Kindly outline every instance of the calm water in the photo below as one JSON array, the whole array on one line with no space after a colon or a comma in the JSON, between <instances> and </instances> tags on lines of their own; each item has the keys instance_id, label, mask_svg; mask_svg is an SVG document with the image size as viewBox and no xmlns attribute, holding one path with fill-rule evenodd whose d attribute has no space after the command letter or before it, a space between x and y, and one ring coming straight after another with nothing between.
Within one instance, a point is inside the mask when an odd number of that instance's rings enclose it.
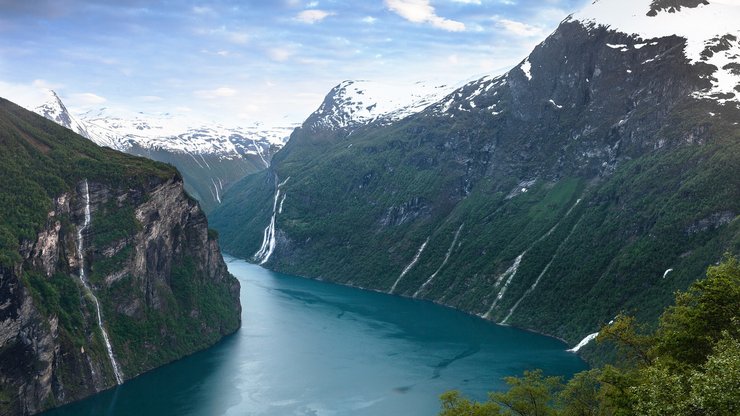
<instances>
[{"instance_id":1,"label":"calm water","mask_svg":"<svg viewBox=\"0 0 740 416\"><path fill-rule=\"evenodd\" d=\"M449 389L459 389L476 399L484 399L487 391L503 387L502 376L520 374L525 369L542 368L548 373L568 376L586 367L574 354L565 352L566 345L554 339L515 329L497 326L462 313L428 303L274 273L239 260L227 258L230 270L242 284L243 328L213 348L143 375L116 388L80 402L49 412L44 416L79 415L322 415L435 415L439 410L438 395Z\"/></svg>"}]
</instances>

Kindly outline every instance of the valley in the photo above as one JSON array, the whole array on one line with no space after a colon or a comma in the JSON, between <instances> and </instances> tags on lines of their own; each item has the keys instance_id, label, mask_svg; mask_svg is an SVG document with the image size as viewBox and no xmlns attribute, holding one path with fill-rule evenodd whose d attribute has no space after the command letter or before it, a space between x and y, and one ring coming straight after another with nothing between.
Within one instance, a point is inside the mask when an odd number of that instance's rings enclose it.
<instances>
[{"instance_id":1,"label":"valley","mask_svg":"<svg viewBox=\"0 0 740 416\"><path fill-rule=\"evenodd\" d=\"M68 11L47 3L34 10L13 1L0 9L0 167L0 415L422 415L734 415L740 407L740 327L740 266L740 4L726 0L572 0L511 2L384 0L351 5L345 1L154 3L145 6L72 0Z\"/></svg>"}]
</instances>

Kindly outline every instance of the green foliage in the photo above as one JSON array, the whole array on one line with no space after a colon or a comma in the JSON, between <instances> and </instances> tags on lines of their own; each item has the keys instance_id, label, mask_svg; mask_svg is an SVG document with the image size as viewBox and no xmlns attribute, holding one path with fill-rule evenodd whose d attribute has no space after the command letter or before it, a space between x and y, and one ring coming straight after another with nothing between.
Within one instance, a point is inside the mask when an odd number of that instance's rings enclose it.
<instances>
[{"instance_id":1,"label":"green foliage","mask_svg":"<svg viewBox=\"0 0 740 416\"><path fill-rule=\"evenodd\" d=\"M92 216L93 244L97 247L105 247L114 242L131 237L139 230L141 226L135 217L134 208L128 204L119 206L115 199L111 199L96 211L96 215Z\"/></svg>"},{"instance_id":2,"label":"green foliage","mask_svg":"<svg viewBox=\"0 0 740 416\"><path fill-rule=\"evenodd\" d=\"M156 291L166 294L158 308L145 305L140 315L130 316L114 312L113 305L125 304L128 299L143 297L142 289L139 281L131 276L126 276L115 283L106 296L101 297L112 342L116 347L117 356L128 374L136 374L151 368L171 361L214 344L224 335L231 333L239 328L239 306L229 292L229 278L222 282L214 282L203 279L192 259L188 258L176 259L170 277L170 290L161 287Z\"/></svg>"},{"instance_id":3,"label":"green foliage","mask_svg":"<svg viewBox=\"0 0 740 416\"><path fill-rule=\"evenodd\" d=\"M544 377L541 370L525 371L523 377L507 377L505 380L509 386L509 390L505 392L495 392L490 394L490 400L506 407L503 414L509 415L532 416L554 416L555 412L552 407L554 398L562 387L562 380L558 377Z\"/></svg>"},{"instance_id":4,"label":"green foliage","mask_svg":"<svg viewBox=\"0 0 740 416\"><path fill-rule=\"evenodd\" d=\"M727 256L721 264L708 269L706 279L696 281L686 292L676 294L676 305L667 308L661 317L659 327L651 333L645 333L645 328L639 328L633 317L620 316L610 325L603 327L598 340L602 342L614 342L620 346L625 358L618 367L606 366L577 374L566 383L556 377L544 377L540 371L525 372L523 377L507 377L508 391L491 393L488 402L474 403L460 396L459 392L447 392L442 397L442 416L475 415L541 415L572 416L604 415L689 416L700 415L733 416L740 413L740 275L737 258Z\"/></svg>"},{"instance_id":5,"label":"green foliage","mask_svg":"<svg viewBox=\"0 0 740 416\"><path fill-rule=\"evenodd\" d=\"M706 111L719 112L710 103L677 108L669 123L659 125L660 132L641 132L640 139L622 140L615 171L598 175L582 166L574 168L565 160L579 153L562 133L592 129L586 126L567 128L559 121L535 138L530 130L510 132L510 123L492 124L468 114L456 114L453 121L419 115L391 125L355 130L349 139L337 133L297 131L287 146L276 155L269 170L249 176L231 188L210 218L226 252L248 259L259 249L264 230L270 221L277 182L292 178L279 189L285 200L283 212L275 217L281 239L267 266L274 270L388 292L424 242L430 239L417 263L398 284L393 293L411 297L440 266L460 225L463 229L449 259L418 297L480 315L487 313L500 290L495 281L526 250L515 278L487 317L500 323L518 300L522 300L506 324L535 329L575 343L623 310L652 326L664 307L671 303L675 290L683 290L725 251L740 254L740 145L734 116L712 118L711 141L688 145L679 138L706 127ZM669 144L653 151L627 147L662 140ZM522 180L538 177L520 194ZM495 153L480 152L483 147L495 147ZM652 107L642 117L654 118ZM602 147L604 143L590 142L589 146ZM670 268L674 270L663 280L663 273ZM542 274L535 290L529 290Z\"/></svg>"},{"instance_id":6,"label":"green foliage","mask_svg":"<svg viewBox=\"0 0 740 416\"><path fill-rule=\"evenodd\" d=\"M18 252L21 241L33 239L43 225L52 206L52 199L72 190L85 178L94 181L104 182L114 187L145 187L151 183L177 177L177 172L170 166L99 147L69 130L0 98L0 265L9 267L20 260ZM123 225L128 228L131 222L127 220ZM100 238L112 238L116 235L108 235Z\"/></svg>"},{"instance_id":7,"label":"green foliage","mask_svg":"<svg viewBox=\"0 0 740 416\"><path fill-rule=\"evenodd\" d=\"M707 272L707 279L698 281L691 286L688 291L677 295L675 305L668 308L661 318L657 341L654 353L659 356L666 356L677 362L693 365L702 364L717 342L727 330L733 338L740 338L740 265L736 258L728 257L720 265L710 267Z\"/></svg>"},{"instance_id":8,"label":"green foliage","mask_svg":"<svg viewBox=\"0 0 740 416\"><path fill-rule=\"evenodd\" d=\"M441 395L441 404L442 410L439 416L492 416L501 415L501 408L495 403L491 401L480 403L471 401L461 395L459 391L448 391Z\"/></svg>"}]
</instances>

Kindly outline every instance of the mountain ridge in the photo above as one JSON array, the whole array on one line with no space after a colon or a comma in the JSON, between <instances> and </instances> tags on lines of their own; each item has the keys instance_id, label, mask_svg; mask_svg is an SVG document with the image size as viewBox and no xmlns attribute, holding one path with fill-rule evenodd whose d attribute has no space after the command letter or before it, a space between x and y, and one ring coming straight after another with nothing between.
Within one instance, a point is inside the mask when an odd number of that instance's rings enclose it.
<instances>
[{"instance_id":1,"label":"mountain ridge","mask_svg":"<svg viewBox=\"0 0 740 416\"><path fill-rule=\"evenodd\" d=\"M472 81L416 114L387 125L367 125L350 133L308 128L312 115L274 158L269 172L248 176L226 194L223 204L212 214L213 225L221 231L222 244L233 254L248 257L257 252L267 224L274 224L275 249L264 264L274 270L372 289L438 302L503 323L528 328L563 338L574 345L622 310L634 308L641 319L654 319L676 289L683 289L724 251L739 251L737 131L740 113L731 95L714 93L713 74L722 69L701 60L693 64L685 55L686 39L673 34L648 40L601 25L569 18L508 73ZM642 0L634 14L649 13L651 3ZM281 209L274 208L278 189ZM672 267L671 279L660 278Z\"/></svg>"}]
</instances>

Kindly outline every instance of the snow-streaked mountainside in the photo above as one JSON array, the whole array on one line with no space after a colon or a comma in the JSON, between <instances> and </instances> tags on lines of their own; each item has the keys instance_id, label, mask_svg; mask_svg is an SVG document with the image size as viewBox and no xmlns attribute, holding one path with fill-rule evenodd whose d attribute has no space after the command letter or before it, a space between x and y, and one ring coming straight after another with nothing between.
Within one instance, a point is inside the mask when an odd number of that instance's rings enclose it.
<instances>
[{"instance_id":1,"label":"snow-streaked mountainside","mask_svg":"<svg viewBox=\"0 0 740 416\"><path fill-rule=\"evenodd\" d=\"M232 159L248 155L258 156L267 167L270 154L284 145L295 126L287 122L285 126L267 127L257 123L250 126L226 127L218 124L198 121L188 116L160 114L130 113L103 108L78 114L72 114L54 91L49 90L47 101L33 109L37 113L88 138L97 144L128 153L133 148L189 153L195 155L207 154Z\"/></svg>"},{"instance_id":2,"label":"snow-streaked mountainside","mask_svg":"<svg viewBox=\"0 0 740 416\"><path fill-rule=\"evenodd\" d=\"M58 95L52 90L45 90L46 98L44 102L34 108L28 108L46 118L83 136L89 138L86 126L70 113Z\"/></svg>"},{"instance_id":3,"label":"snow-streaked mountainside","mask_svg":"<svg viewBox=\"0 0 740 416\"><path fill-rule=\"evenodd\" d=\"M611 30L632 35L634 42L627 44L617 44L610 46L624 53L644 47L657 38L676 36L686 39L684 53L691 63L704 63L716 67L708 77L712 84L711 88L695 92L696 98L712 98L722 102L731 101L736 103L740 102L740 1L736 0L597 0L569 18L590 27L605 26ZM660 54L642 63L647 64L660 59Z\"/></svg>"},{"instance_id":4,"label":"snow-streaked mountainside","mask_svg":"<svg viewBox=\"0 0 740 416\"><path fill-rule=\"evenodd\" d=\"M567 18L522 61L503 75L485 76L414 107L410 115L387 119L361 84L346 82L333 89L274 159L268 170L244 178L225 194L223 203L211 214L211 225L220 232L220 242L231 253L261 262L273 270L439 302L497 322L532 329L565 339L574 346L621 311L633 311L640 319L650 319L725 251L737 253L740 230L739 160L740 76L738 0L600 0Z\"/></svg>"},{"instance_id":5,"label":"snow-streaked mountainside","mask_svg":"<svg viewBox=\"0 0 740 416\"><path fill-rule=\"evenodd\" d=\"M287 122L285 126L269 127L256 123L244 126L230 127L202 121L183 115L132 113L103 108L78 114L70 112L56 93L49 89L45 103L29 108L37 113L89 139L99 145L132 154L172 164L178 168L184 177L186 190L200 202L203 209L208 211L220 203L222 194L232 184L246 175L268 167L274 153L284 146L295 126Z\"/></svg>"},{"instance_id":6,"label":"snow-streaked mountainside","mask_svg":"<svg viewBox=\"0 0 740 416\"><path fill-rule=\"evenodd\" d=\"M272 127L267 127L257 124L249 126L231 127L194 121L188 117L168 114L142 114L118 115L105 108L80 114L80 118L86 126L90 139L101 145L128 152L134 146L146 149L154 149L198 155L204 154L217 155L223 158L232 159L247 155L259 156L267 167L272 147L282 148L295 126L291 125Z\"/></svg>"},{"instance_id":7,"label":"snow-streaked mountainside","mask_svg":"<svg viewBox=\"0 0 740 416\"><path fill-rule=\"evenodd\" d=\"M309 127L313 129L327 129L331 130L373 123L387 124L420 112L452 91L455 85L419 81L411 84L392 84L363 80L347 80L342 82L330 91L323 102L307 121Z\"/></svg>"},{"instance_id":8,"label":"snow-streaked mountainside","mask_svg":"<svg viewBox=\"0 0 740 416\"><path fill-rule=\"evenodd\" d=\"M625 40L617 43L605 42L608 52L629 56L642 54L646 51L656 51L653 55L641 60L639 64L624 68L625 74L637 76L642 72L651 71L663 65L663 60L670 57L662 44L676 37L684 39L684 54L688 62L698 69L699 78L706 81L706 87L697 89L690 94L695 98L711 100L740 107L740 0L596 0L581 10L567 17L562 23L579 23L592 32L602 28L625 35ZM529 57L508 73L497 76L488 76L469 82L429 107L434 113L454 118L456 113L485 111L495 117L504 113L505 109L501 107L502 98L497 88L504 85L513 77L518 81L522 74L528 83L538 76L551 76L532 64ZM561 110L572 103L563 97L553 97L543 103L557 110ZM591 77L596 77L608 68L596 68ZM568 56L563 56L564 63L568 63Z\"/></svg>"}]
</instances>

